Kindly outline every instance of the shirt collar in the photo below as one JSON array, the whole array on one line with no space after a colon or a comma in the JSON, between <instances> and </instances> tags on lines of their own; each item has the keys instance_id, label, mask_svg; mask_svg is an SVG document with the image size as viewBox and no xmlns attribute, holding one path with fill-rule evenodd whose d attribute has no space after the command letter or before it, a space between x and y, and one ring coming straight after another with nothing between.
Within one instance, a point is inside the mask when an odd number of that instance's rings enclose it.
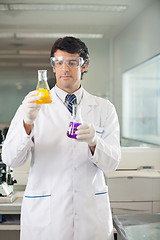
<instances>
[{"instance_id":1,"label":"shirt collar","mask_svg":"<svg viewBox=\"0 0 160 240\"><path fill-rule=\"evenodd\" d=\"M68 94L68 93L61 89L56 85L55 86L55 91L58 96L62 101L64 104L65 102L66 95ZM78 90L73 93L76 95L77 99L77 103L79 103L81 101L83 92L83 87L81 86Z\"/></svg>"}]
</instances>

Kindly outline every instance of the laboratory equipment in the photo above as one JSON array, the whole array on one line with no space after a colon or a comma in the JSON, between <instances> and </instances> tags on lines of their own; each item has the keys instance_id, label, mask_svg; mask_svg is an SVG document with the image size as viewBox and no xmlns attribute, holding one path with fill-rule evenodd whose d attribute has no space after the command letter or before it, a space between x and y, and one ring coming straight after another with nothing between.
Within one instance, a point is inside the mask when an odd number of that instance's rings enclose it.
<instances>
[{"instance_id":1,"label":"laboratory equipment","mask_svg":"<svg viewBox=\"0 0 160 240\"><path fill-rule=\"evenodd\" d=\"M12 173L12 172L9 166L8 168L1 160L0 158L0 202L11 202L15 200L16 199L16 195L13 191L13 185L18 182L14 179L13 180Z\"/></svg>"},{"instance_id":2,"label":"laboratory equipment","mask_svg":"<svg viewBox=\"0 0 160 240\"><path fill-rule=\"evenodd\" d=\"M16 199L16 195L13 191L13 185L18 182L12 177L12 171L10 167L6 166L7 165L3 163L1 157L1 152L3 141L5 137L2 133L2 131L1 130L0 150L0 202L11 202L15 200Z\"/></svg>"},{"instance_id":3,"label":"laboratory equipment","mask_svg":"<svg viewBox=\"0 0 160 240\"><path fill-rule=\"evenodd\" d=\"M81 111L80 107L78 107L78 104L73 104L73 109L71 119L69 126L69 128L67 132L67 136L71 138L75 138L76 140L77 134L76 136L77 127L82 124Z\"/></svg>"},{"instance_id":4,"label":"laboratory equipment","mask_svg":"<svg viewBox=\"0 0 160 240\"><path fill-rule=\"evenodd\" d=\"M38 70L38 82L36 90L38 90L39 93L36 95L42 97L39 100L35 101L37 104L44 104L51 103L52 101L50 96L50 92L49 87L47 81L47 70Z\"/></svg>"}]
</instances>

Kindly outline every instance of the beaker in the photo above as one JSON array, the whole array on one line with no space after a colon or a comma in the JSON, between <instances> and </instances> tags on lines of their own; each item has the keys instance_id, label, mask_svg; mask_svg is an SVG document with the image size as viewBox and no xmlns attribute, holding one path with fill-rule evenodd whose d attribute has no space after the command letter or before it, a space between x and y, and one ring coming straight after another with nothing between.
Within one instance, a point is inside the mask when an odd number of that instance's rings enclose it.
<instances>
[{"instance_id":1,"label":"beaker","mask_svg":"<svg viewBox=\"0 0 160 240\"><path fill-rule=\"evenodd\" d=\"M78 126L82 124L81 111L80 106L79 109L77 104L73 104L73 109L70 123L69 126L69 130L68 128L67 135L68 137L76 139L77 135L76 133L77 129Z\"/></svg>"},{"instance_id":2,"label":"beaker","mask_svg":"<svg viewBox=\"0 0 160 240\"><path fill-rule=\"evenodd\" d=\"M38 82L36 90L38 90L39 93L36 95L42 97L39 100L35 101L35 103L40 104L44 104L51 103L52 101L50 96L50 92L47 80L47 70L38 70Z\"/></svg>"}]
</instances>

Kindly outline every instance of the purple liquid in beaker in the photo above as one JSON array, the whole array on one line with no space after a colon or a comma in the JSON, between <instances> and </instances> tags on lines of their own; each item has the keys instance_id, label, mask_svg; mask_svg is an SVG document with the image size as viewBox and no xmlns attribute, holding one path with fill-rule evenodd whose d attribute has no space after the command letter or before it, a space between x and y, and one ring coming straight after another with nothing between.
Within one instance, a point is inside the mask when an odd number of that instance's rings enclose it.
<instances>
[{"instance_id":1,"label":"purple liquid in beaker","mask_svg":"<svg viewBox=\"0 0 160 240\"><path fill-rule=\"evenodd\" d=\"M78 123L70 122L69 126L69 130L67 132L67 136L71 138L75 138L75 140L77 136L75 132L77 131L77 127L82 124L80 123Z\"/></svg>"}]
</instances>

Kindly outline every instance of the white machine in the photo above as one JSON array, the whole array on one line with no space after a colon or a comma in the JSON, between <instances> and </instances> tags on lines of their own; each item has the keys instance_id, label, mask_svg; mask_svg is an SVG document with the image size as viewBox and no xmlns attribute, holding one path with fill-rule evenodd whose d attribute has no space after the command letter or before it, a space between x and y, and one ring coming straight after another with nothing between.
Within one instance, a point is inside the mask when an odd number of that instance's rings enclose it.
<instances>
[{"instance_id":1,"label":"white machine","mask_svg":"<svg viewBox=\"0 0 160 240\"><path fill-rule=\"evenodd\" d=\"M117 215L121 214L154 213L160 213L160 148L122 148L122 158L118 169L116 172L105 174L106 181L109 188L109 194L111 205L112 213Z\"/></svg>"},{"instance_id":2,"label":"white machine","mask_svg":"<svg viewBox=\"0 0 160 240\"><path fill-rule=\"evenodd\" d=\"M140 169L142 170L128 171L117 171L106 176L107 185L109 186L109 193L111 205L112 212L113 214L144 213L155 213L160 212L160 171L152 169L148 170Z\"/></svg>"}]
</instances>

